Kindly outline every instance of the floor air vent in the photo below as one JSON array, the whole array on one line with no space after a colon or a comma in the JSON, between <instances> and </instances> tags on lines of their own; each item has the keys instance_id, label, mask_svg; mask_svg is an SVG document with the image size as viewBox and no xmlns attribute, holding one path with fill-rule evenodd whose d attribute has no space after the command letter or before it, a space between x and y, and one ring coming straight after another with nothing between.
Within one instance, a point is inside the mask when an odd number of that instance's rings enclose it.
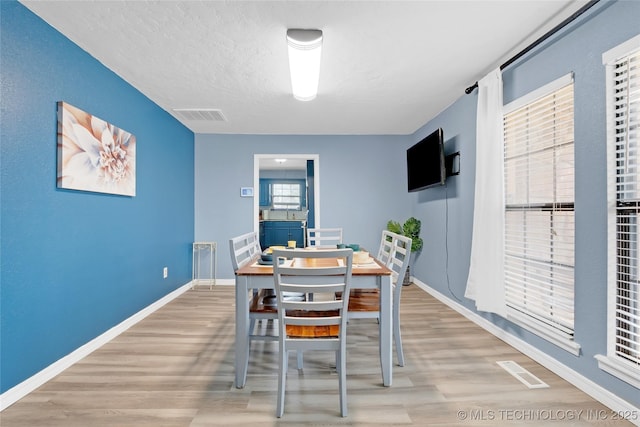
<instances>
[{"instance_id":1,"label":"floor air vent","mask_svg":"<svg viewBox=\"0 0 640 427\"><path fill-rule=\"evenodd\" d=\"M172 109L180 118L185 120L200 121L227 121L226 117L223 114L220 109Z\"/></svg>"},{"instance_id":2,"label":"floor air vent","mask_svg":"<svg viewBox=\"0 0 640 427\"><path fill-rule=\"evenodd\" d=\"M549 386L534 375L529 372L523 368L517 363L513 361L498 361L496 363L521 382L531 389L540 388L548 388Z\"/></svg>"}]
</instances>

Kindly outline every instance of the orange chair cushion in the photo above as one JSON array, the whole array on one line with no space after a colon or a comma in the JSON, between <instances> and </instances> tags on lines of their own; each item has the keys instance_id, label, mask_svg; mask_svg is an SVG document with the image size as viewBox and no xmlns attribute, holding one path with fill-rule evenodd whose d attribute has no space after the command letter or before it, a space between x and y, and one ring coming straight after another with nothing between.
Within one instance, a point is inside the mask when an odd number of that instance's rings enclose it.
<instances>
[{"instance_id":1,"label":"orange chair cushion","mask_svg":"<svg viewBox=\"0 0 640 427\"><path fill-rule=\"evenodd\" d=\"M291 338L321 338L338 337L339 333L339 325L321 325L317 326L297 325L287 325L286 330L287 336ZM340 315L337 310L317 312L319 311L301 311L297 310L288 312L286 315L300 317L330 317Z\"/></svg>"}]
</instances>

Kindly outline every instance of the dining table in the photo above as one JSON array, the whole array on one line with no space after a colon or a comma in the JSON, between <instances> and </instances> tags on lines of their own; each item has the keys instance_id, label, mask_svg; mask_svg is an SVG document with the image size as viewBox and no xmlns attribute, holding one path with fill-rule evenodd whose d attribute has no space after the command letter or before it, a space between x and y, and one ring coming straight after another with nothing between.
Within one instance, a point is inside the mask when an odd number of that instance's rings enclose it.
<instances>
[{"instance_id":1,"label":"dining table","mask_svg":"<svg viewBox=\"0 0 640 427\"><path fill-rule=\"evenodd\" d=\"M236 287L235 298L236 337L235 348L235 382L236 388L243 388L246 383L249 359L250 341L250 320L249 311L250 301L255 290L264 289L274 289L273 265L264 265L259 256L238 269L235 276ZM392 282L391 284L392 271L379 261L371 256L365 264L353 263L351 285L351 289L376 289L380 290L379 347L379 353L383 386L392 386L393 301ZM291 263L302 263L303 259L292 258Z\"/></svg>"}]
</instances>

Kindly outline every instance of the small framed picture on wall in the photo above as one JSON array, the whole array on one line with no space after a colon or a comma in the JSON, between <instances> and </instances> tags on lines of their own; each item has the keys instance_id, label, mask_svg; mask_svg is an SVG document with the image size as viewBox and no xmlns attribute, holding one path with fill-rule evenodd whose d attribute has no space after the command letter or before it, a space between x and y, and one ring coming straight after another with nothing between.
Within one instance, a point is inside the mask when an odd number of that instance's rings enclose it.
<instances>
[{"instance_id":1,"label":"small framed picture on wall","mask_svg":"<svg viewBox=\"0 0 640 427\"><path fill-rule=\"evenodd\" d=\"M241 189L240 193L241 197L253 197L253 187L241 187Z\"/></svg>"}]
</instances>

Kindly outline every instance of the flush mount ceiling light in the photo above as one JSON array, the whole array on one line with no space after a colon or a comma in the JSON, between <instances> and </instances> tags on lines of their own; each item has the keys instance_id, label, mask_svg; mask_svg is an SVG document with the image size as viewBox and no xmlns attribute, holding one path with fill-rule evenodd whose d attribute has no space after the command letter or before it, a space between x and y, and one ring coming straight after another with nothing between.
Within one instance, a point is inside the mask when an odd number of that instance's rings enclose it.
<instances>
[{"instance_id":1,"label":"flush mount ceiling light","mask_svg":"<svg viewBox=\"0 0 640 427\"><path fill-rule=\"evenodd\" d=\"M287 38L289 61L293 94L296 99L303 101L309 101L315 98L317 94L319 77L322 42L322 31L313 29L309 30L301 29L287 29Z\"/></svg>"},{"instance_id":2,"label":"flush mount ceiling light","mask_svg":"<svg viewBox=\"0 0 640 427\"><path fill-rule=\"evenodd\" d=\"M274 159L277 163L281 164L287 161L287 159L285 158L278 158Z\"/></svg>"}]
</instances>

